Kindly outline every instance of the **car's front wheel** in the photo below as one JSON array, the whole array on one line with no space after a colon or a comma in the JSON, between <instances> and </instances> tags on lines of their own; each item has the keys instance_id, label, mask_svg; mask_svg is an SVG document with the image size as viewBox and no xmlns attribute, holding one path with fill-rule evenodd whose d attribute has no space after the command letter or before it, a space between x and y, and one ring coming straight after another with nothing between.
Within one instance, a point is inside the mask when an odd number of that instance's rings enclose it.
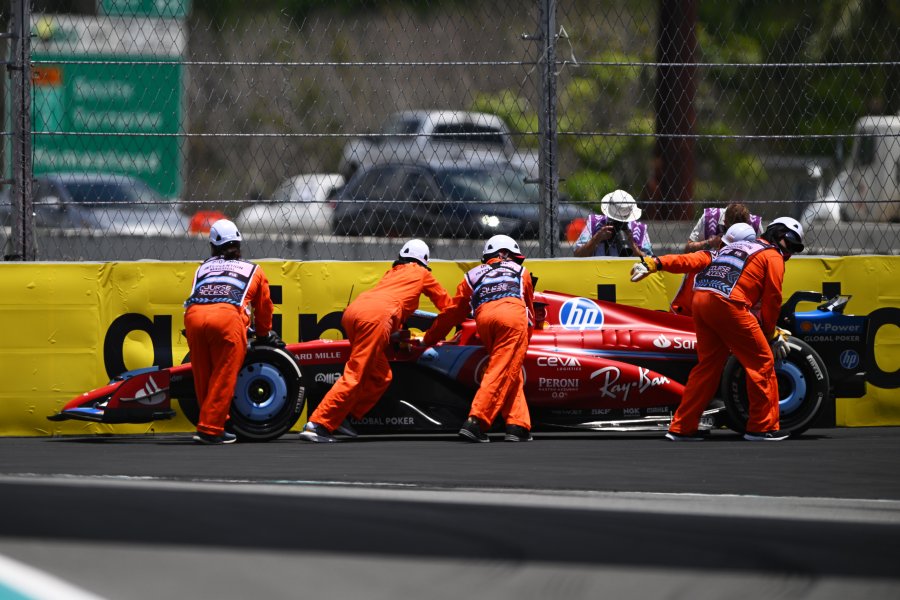
<instances>
[{"instance_id":1,"label":"car's front wheel","mask_svg":"<svg viewBox=\"0 0 900 600\"><path fill-rule=\"evenodd\" d=\"M811 426L820 412L829 393L829 378L824 362L814 349L798 338L789 337L790 352L786 359L775 361L775 369L778 382L780 416L780 429L798 436ZM742 434L745 430L749 415L749 404L746 386L746 371L733 355L724 368L721 384L721 395L726 408L726 425Z\"/></svg>"},{"instance_id":2,"label":"car's front wheel","mask_svg":"<svg viewBox=\"0 0 900 600\"><path fill-rule=\"evenodd\" d=\"M269 347L256 347L249 350L237 380L227 428L238 436L239 441L267 441L278 438L285 433L296 423L303 409L305 395L300 368L292 355L285 350ZM196 397L187 395L178 399L183 413L195 426L199 420L199 410Z\"/></svg>"}]
</instances>

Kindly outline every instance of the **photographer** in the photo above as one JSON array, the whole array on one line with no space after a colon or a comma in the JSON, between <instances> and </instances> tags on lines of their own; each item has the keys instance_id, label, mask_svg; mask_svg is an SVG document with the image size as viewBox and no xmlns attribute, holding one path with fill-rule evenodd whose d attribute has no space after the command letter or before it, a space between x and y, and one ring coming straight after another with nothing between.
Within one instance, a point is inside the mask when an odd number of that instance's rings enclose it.
<instances>
[{"instance_id":1,"label":"photographer","mask_svg":"<svg viewBox=\"0 0 900 600\"><path fill-rule=\"evenodd\" d=\"M717 250L722 242L722 236L731 226L737 223L746 223L751 225L757 235L762 235L762 222L761 217L751 214L744 204L734 202L729 204L724 208L705 208L690 234L684 249L686 253L704 250Z\"/></svg>"},{"instance_id":2,"label":"photographer","mask_svg":"<svg viewBox=\"0 0 900 600\"><path fill-rule=\"evenodd\" d=\"M639 222L642 212L631 195L621 189L605 195L601 201L601 215L592 214L588 219L585 227L574 246L574 257L600 256L629 257L652 256L652 249L646 225Z\"/></svg>"}]
</instances>

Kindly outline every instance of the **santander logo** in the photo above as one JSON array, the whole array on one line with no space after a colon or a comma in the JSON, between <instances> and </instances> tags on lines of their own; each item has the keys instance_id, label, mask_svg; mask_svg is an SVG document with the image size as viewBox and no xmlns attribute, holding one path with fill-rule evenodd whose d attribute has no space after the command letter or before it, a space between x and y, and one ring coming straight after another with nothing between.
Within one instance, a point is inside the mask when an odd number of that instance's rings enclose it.
<instances>
[{"instance_id":1,"label":"santander logo","mask_svg":"<svg viewBox=\"0 0 900 600\"><path fill-rule=\"evenodd\" d=\"M653 345L658 348L663 349L668 348L673 344L664 334L660 334L658 337L653 340Z\"/></svg>"}]
</instances>

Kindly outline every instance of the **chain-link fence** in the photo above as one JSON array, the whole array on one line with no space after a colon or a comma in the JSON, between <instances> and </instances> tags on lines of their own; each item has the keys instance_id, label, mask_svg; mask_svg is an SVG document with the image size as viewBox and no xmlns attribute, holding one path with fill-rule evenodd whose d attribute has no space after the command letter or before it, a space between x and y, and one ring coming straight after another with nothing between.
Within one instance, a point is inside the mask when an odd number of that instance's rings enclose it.
<instances>
[{"instance_id":1,"label":"chain-link fence","mask_svg":"<svg viewBox=\"0 0 900 600\"><path fill-rule=\"evenodd\" d=\"M11 0L7 22L8 70L5 99L4 191L0 201L0 242L10 260L198 259L208 252L203 231L222 214L239 223L248 256L296 259L392 258L405 237L425 237L439 259L477 258L484 238L499 232L518 238L530 256L572 256L592 213L603 214L602 197L619 188L635 197L653 253L682 251L689 239L701 242L716 235L715 224L696 228L706 208L741 203L764 224L778 216L792 216L805 223L809 252L822 254L897 253L900 210L900 9L878 0L818 2L658 0L630 1L535 0L528 2L430 0L356 1L70 0ZM618 255L612 241L595 251Z\"/></svg>"}]
</instances>

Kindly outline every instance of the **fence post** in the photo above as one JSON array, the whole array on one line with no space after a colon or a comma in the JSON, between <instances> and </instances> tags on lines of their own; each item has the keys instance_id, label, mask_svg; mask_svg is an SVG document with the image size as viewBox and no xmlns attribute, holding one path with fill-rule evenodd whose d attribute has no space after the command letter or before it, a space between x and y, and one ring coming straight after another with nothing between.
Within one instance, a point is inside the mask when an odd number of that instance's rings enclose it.
<instances>
[{"instance_id":1,"label":"fence post","mask_svg":"<svg viewBox=\"0 0 900 600\"><path fill-rule=\"evenodd\" d=\"M12 56L7 64L12 80L10 100L10 107L12 118L12 139L10 144L12 171L10 248L5 260L36 260L32 198L31 104L32 71L30 57L31 13L30 0L11 0L11 24Z\"/></svg>"},{"instance_id":2,"label":"fence post","mask_svg":"<svg viewBox=\"0 0 900 600\"><path fill-rule=\"evenodd\" d=\"M559 234L558 198L559 182L557 144L557 99L556 42L556 0L540 0L540 15L541 57L539 61L541 70L541 82L538 131L539 135L539 168L541 211L539 245L542 257L549 258L558 256Z\"/></svg>"},{"instance_id":3,"label":"fence post","mask_svg":"<svg viewBox=\"0 0 900 600\"><path fill-rule=\"evenodd\" d=\"M660 16L658 52L657 86L654 98L657 136L654 159L654 178L657 183L648 212L649 218L683 220L693 217L692 203L694 194L695 176L694 140L696 116L694 106L696 83L697 37L698 0L660 0Z\"/></svg>"}]
</instances>

